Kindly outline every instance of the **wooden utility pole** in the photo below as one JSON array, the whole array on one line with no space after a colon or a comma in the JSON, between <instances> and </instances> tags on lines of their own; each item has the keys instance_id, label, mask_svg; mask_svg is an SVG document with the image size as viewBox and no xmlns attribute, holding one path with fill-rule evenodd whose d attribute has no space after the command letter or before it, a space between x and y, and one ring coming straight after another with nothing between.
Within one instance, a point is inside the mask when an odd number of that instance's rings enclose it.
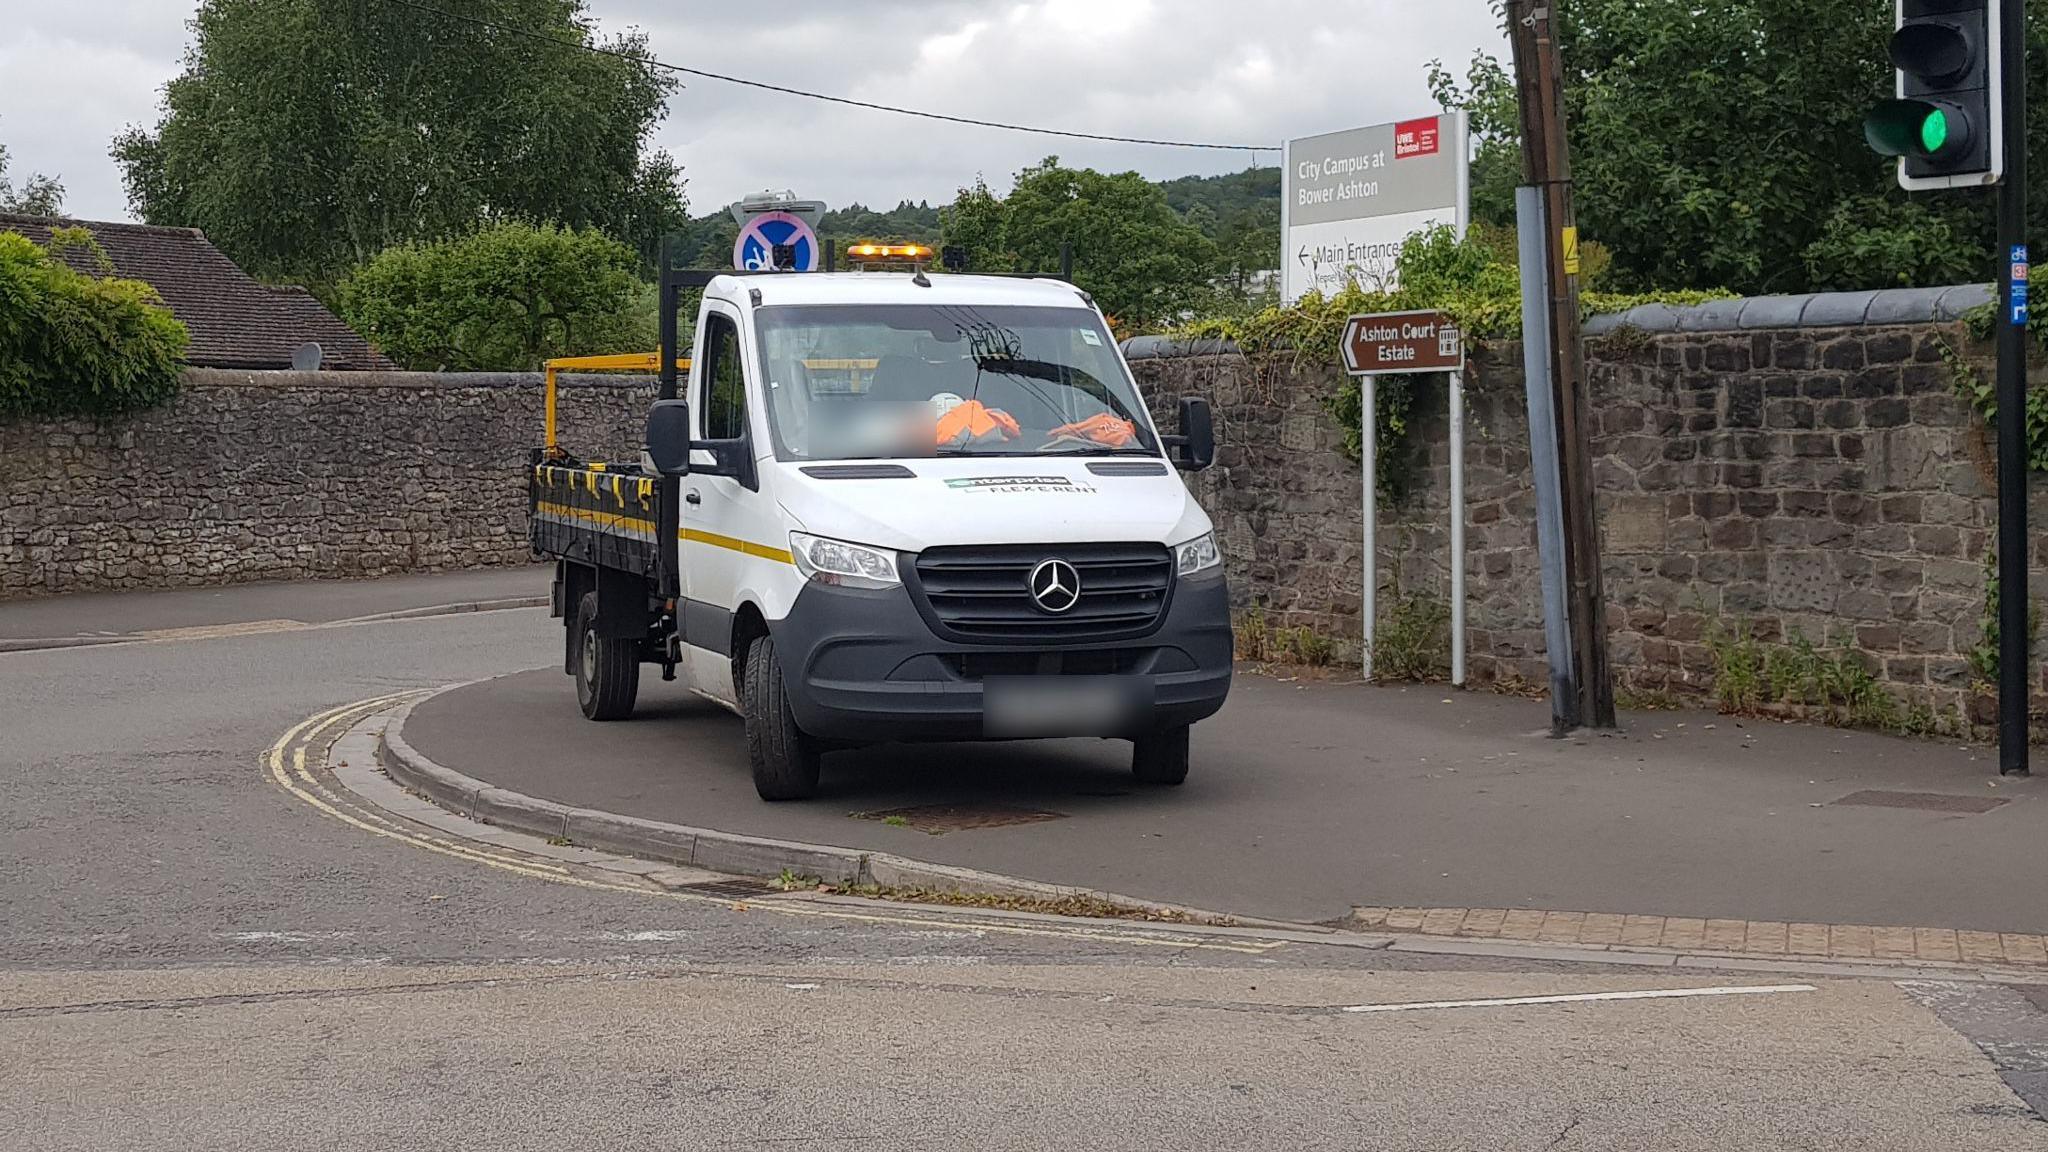
<instances>
[{"instance_id":1,"label":"wooden utility pole","mask_svg":"<svg viewBox=\"0 0 2048 1152\"><path fill-rule=\"evenodd\" d=\"M1509 0L1506 9L1517 80L1526 184L1541 190L1547 224L1552 377L1557 423L1566 560L1567 604L1576 675L1578 724L1599 728L1616 727L1615 709L1608 665L1601 560L1591 463L1589 407L1586 392L1578 293L1579 258L1562 99L1562 63L1556 39L1557 0Z\"/></svg>"}]
</instances>

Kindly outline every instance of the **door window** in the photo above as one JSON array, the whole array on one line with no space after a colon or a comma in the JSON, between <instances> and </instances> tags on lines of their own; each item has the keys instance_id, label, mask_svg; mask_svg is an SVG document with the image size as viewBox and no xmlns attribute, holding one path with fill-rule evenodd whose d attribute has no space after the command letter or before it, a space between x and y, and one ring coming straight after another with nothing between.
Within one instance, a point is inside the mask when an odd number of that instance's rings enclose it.
<instances>
[{"instance_id":1,"label":"door window","mask_svg":"<svg viewBox=\"0 0 2048 1152\"><path fill-rule=\"evenodd\" d=\"M730 317L717 313L709 315L705 338L705 369L702 376L704 393L700 404L704 434L707 439L721 440L738 439L746 436L745 393L740 341L736 326Z\"/></svg>"}]
</instances>

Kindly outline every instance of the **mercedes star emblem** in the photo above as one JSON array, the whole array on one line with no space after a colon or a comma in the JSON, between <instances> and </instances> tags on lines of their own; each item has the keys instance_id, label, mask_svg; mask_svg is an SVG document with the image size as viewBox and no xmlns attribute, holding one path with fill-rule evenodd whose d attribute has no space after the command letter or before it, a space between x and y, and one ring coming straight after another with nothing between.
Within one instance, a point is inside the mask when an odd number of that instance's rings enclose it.
<instances>
[{"instance_id":1,"label":"mercedes star emblem","mask_svg":"<svg viewBox=\"0 0 2048 1152\"><path fill-rule=\"evenodd\" d=\"M1028 578L1028 588L1036 604L1044 611L1054 614L1064 613L1074 607L1080 597L1080 584L1077 571L1067 560L1056 558L1044 560L1033 568Z\"/></svg>"}]
</instances>

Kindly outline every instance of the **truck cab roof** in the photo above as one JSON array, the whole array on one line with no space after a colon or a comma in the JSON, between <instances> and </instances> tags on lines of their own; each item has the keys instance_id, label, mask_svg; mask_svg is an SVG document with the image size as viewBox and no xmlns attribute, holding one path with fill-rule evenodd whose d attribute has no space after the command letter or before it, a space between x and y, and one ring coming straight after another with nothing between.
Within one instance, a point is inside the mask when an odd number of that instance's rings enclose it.
<instances>
[{"instance_id":1,"label":"truck cab roof","mask_svg":"<svg viewBox=\"0 0 2048 1152\"><path fill-rule=\"evenodd\" d=\"M1088 301L1077 287L1055 278L999 277L937 273L925 276L930 286L920 286L908 272L873 272L817 273L715 277L706 289L714 295L735 300L745 298L749 289L761 292L760 306L858 304L1012 305L1046 307L1087 307Z\"/></svg>"}]
</instances>

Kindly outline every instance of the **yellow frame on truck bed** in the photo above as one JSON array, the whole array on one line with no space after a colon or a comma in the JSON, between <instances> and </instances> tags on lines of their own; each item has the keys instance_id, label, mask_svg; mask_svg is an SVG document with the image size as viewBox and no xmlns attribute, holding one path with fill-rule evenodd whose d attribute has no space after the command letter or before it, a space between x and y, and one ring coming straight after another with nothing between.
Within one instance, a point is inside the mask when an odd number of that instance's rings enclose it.
<instances>
[{"instance_id":1,"label":"yellow frame on truck bed","mask_svg":"<svg viewBox=\"0 0 2048 1152\"><path fill-rule=\"evenodd\" d=\"M557 375L559 371L636 371L654 373L660 371L660 352L648 352L564 357L544 361L545 403L545 432L544 455L551 460L565 456L558 443ZM679 373L687 374L691 365L689 358L678 358L675 365Z\"/></svg>"},{"instance_id":2,"label":"yellow frame on truck bed","mask_svg":"<svg viewBox=\"0 0 2048 1152\"><path fill-rule=\"evenodd\" d=\"M545 428L544 459L560 460L566 456L558 444L558 389L557 372L562 371L636 371L655 374L660 368L660 354L655 352L579 356L555 358L544 362L545 397ZM859 373L873 373L879 362L877 358L808 359L804 361L806 367L815 371L825 370L842 371L855 375L856 382L862 382ZM692 362L688 357L677 357L676 364L677 373L687 376Z\"/></svg>"}]
</instances>

